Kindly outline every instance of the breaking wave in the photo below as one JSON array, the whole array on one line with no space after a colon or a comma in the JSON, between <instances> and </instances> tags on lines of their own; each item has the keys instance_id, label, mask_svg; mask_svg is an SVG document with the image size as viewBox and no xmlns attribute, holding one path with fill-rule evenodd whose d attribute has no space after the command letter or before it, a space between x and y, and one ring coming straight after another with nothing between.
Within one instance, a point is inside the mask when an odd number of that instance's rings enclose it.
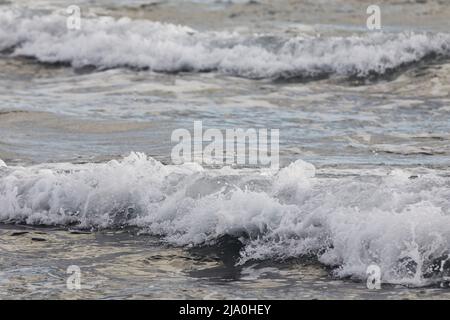
<instances>
[{"instance_id":1,"label":"breaking wave","mask_svg":"<svg viewBox=\"0 0 450 320\"><path fill-rule=\"evenodd\" d=\"M272 35L246 35L229 32L200 32L188 27L126 18L116 19L109 17L83 18L81 30L67 30L66 25L66 17L57 13L41 15L21 10L5 10L0 13L0 51L12 56L32 57L43 63L61 63L77 68L92 67L100 69L123 67L152 70L158 72L219 72L224 74L257 79L304 79L337 76L363 78L380 76L401 70L422 61L450 57L450 35L442 33L438 34L424 33L369 33L364 35L344 37L327 37L300 35L290 38Z\"/></svg>"},{"instance_id":2,"label":"breaking wave","mask_svg":"<svg viewBox=\"0 0 450 320\"><path fill-rule=\"evenodd\" d=\"M450 269L449 255L450 241L450 178L438 175L433 170L420 175L397 169L387 174L348 176L316 176L314 165L299 160L278 171L223 168L219 169L206 169L197 164L165 165L145 155L133 153L122 160L95 164L48 164L26 167L9 167L0 161L0 222L45 225L77 226L83 228L117 228L127 226L137 227L145 233L162 236L169 243L182 246L212 244L223 236L232 236L243 243L239 263L251 260L314 256L322 263L332 267L336 276L364 279L367 266L375 263L381 267L383 280L387 282L420 286L444 280Z\"/></svg>"}]
</instances>

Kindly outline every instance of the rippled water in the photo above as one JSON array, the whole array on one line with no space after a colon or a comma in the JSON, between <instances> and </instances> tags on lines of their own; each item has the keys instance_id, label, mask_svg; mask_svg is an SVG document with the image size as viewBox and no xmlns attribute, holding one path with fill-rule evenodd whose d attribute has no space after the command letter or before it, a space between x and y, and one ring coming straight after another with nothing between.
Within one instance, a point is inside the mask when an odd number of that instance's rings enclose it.
<instances>
[{"instance_id":1,"label":"rippled water","mask_svg":"<svg viewBox=\"0 0 450 320\"><path fill-rule=\"evenodd\" d=\"M237 285L247 289L242 297L278 297L286 290L291 298L386 297L445 297L446 290L434 288L445 282L450 241L449 219L450 63L450 5L443 1L381 1L383 32L369 32L365 26L367 1L174 1L77 1L83 13L82 30L67 30L65 9L71 1L0 1L0 160L0 222L57 226L57 231L46 231L55 241L33 242L26 236L18 238L1 231L0 283L9 283L9 289L19 286L15 276L24 275L32 284L23 292L0 288L1 295L15 297L67 297L49 274L61 272L69 258L89 266L89 276L94 285L82 297L232 297ZM192 129L195 120L201 120L206 128L280 128L280 172L269 172L263 169L210 169L197 166L170 166L171 132L178 128ZM231 267L217 272L224 280L231 271L237 281L220 290L206 273L200 288L192 272L227 264L220 260L198 262L187 247L213 246L214 252L224 235L240 243ZM19 268L13 266L24 258L20 251L27 249L32 256L80 245L87 255L91 247L117 252L113 266L102 255L94 264L63 252L42 260L47 269L30 263ZM379 264L389 288L377 295L364 289L365 269L371 263ZM138 260L139 270L156 290L127 284L138 282L126 267ZM118 277L103 292L99 273L96 262ZM110 230L113 236L96 233L75 236L62 230L68 226L90 230ZM422 295L420 289L407 290L392 285L434 286ZM141 236L118 236L115 231L132 227ZM174 296L168 291L181 283L187 292ZM161 257L146 264L147 250L157 252ZM178 266L188 256L190 271ZM306 257L315 262L311 265L300 264ZM53 282L45 293L38 290ZM358 282L341 282L348 277Z\"/></svg>"},{"instance_id":2,"label":"rippled water","mask_svg":"<svg viewBox=\"0 0 450 320\"><path fill-rule=\"evenodd\" d=\"M5 299L201 299L405 299L448 299L448 291L438 288L411 289L403 286L384 285L381 290L367 290L365 283L337 280L330 277L326 271L314 263L305 261L292 261L281 263L268 261L246 265L238 268L224 263L227 259L226 255L216 254L221 247L207 248L199 250L173 248L162 246L158 239L137 236L131 231L123 231L92 233L69 232L55 229L33 229L3 226L0 230L1 265L0 278L0 298ZM66 290L67 268L74 264L79 265L82 271L81 290Z\"/></svg>"}]
</instances>

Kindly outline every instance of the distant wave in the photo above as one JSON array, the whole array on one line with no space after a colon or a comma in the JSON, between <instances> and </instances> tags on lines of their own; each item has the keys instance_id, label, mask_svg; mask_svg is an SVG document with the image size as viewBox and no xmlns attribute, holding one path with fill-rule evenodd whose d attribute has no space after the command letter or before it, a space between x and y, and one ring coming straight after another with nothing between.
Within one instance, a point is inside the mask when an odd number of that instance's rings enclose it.
<instances>
[{"instance_id":1,"label":"distant wave","mask_svg":"<svg viewBox=\"0 0 450 320\"><path fill-rule=\"evenodd\" d=\"M314 165L299 160L276 172L225 168L218 170L208 170L196 164L186 164L178 166L164 165L142 154L132 154L122 160L96 164L46 164L28 167L9 167L0 161L0 222L104 228L115 228L133 226L154 235L159 235L176 246L212 244L223 236L232 236L242 241L241 262L256 259L283 259L291 257L315 256L322 263L333 267L335 276L364 279L367 266L374 263L381 267L384 281L419 286L443 280L450 271L450 178L436 175L433 171L419 176L400 170L395 170L386 175L330 178L316 177Z\"/></svg>"},{"instance_id":2,"label":"distant wave","mask_svg":"<svg viewBox=\"0 0 450 320\"><path fill-rule=\"evenodd\" d=\"M188 27L124 18L118 20L108 17L93 19L82 19L82 30L66 30L66 19L63 15L53 14L38 16L28 12L8 10L0 11L0 50L11 56L24 56L33 58L44 63L66 64L76 68L94 67L100 69L123 67L152 70L158 72L218 72L231 75L255 79L313 79L331 76L366 78L387 75L422 61L450 58L450 35L441 33L437 34L421 33L369 33L365 35L344 37L314 37L303 35L291 38L269 35L245 35L227 32L199 32Z\"/></svg>"}]
</instances>

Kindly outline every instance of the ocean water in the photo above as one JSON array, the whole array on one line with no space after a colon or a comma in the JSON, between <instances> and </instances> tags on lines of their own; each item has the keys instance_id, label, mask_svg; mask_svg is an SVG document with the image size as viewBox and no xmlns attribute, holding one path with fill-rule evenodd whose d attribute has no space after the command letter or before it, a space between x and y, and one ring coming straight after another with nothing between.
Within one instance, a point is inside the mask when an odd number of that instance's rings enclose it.
<instances>
[{"instance_id":1,"label":"ocean water","mask_svg":"<svg viewBox=\"0 0 450 320\"><path fill-rule=\"evenodd\" d=\"M23 1L0 1L0 298L437 298L447 298L450 266L450 3L446 1L381 1L382 31L369 31L366 27L368 1L263 1L173 1L81 1ZM280 169L233 167L214 168L195 163L171 164L171 133L178 128L192 129L198 119L206 128L267 128L280 130ZM65 267L78 264L88 281L79 292L65 290ZM81 30L68 30L66 7L77 4L82 11ZM366 289L367 267L376 264L381 270L382 290Z\"/></svg>"}]
</instances>

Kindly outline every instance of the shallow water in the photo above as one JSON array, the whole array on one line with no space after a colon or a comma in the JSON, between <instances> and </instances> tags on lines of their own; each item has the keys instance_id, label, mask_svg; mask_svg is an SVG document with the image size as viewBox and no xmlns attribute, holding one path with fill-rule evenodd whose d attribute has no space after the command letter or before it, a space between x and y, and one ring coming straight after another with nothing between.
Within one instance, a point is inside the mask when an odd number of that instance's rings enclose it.
<instances>
[{"instance_id":1,"label":"shallow water","mask_svg":"<svg viewBox=\"0 0 450 320\"><path fill-rule=\"evenodd\" d=\"M0 1L0 160L0 212L0 222L56 226L60 229L45 231L52 240L32 242L29 234L12 238L10 227L2 229L0 263L2 297L210 298L445 298L448 290L439 288L448 274L449 223L450 5L445 1L381 1L383 32L368 32L365 26L367 1L162 1L95 1L78 1L83 13L82 30L67 30L65 9L72 1ZM215 170L196 166L170 166L171 132L179 127L191 130L196 119L206 128L280 128L280 172L268 172L264 168ZM186 247L214 245L224 236L235 237L243 247L231 267L221 268L221 261L197 258ZM86 266L90 287L77 293L61 290L64 271L70 260ZM381 265L385 289L375 293L365 288L365 270L372 262ZM69 225L99 232L75 235L64 231ZM314 265L279 262L313 256ZM95 261L82 259L98 249L105 250ZM116 230L132 227L145 234L139 236ZM406 289L395 284L429 288ZM178 285L186 291L172 293ZM38 265L31 261L40 256Z\"/></svg>"},{"instance_id":2,"label":"shallow water","mask_svg":"<svg viewBox=\"0 0 450 320\"><path fill-rule=\"evenodd\" d=\"M13 226L2 226L0 230L0 246L2 250L0 280L0 298L17 299L194 299L395 299L449 299L448 291L435 288L409 289L402 286L385 285L379 290L368 290L363 283L333 279L320 265L309 262L294 261L279 263L270 261L247 264L241 267L236 267L228 263L229 256L217 254L223 248L217 247L196 250L175 248L161 244L158 238L139 236L132 231L108 231L92 233L81 233L56 229ZM81 268L81 290L68 290L66 284L68 277L67 268L75 264Z\"/></svg>"}]
</instances>

